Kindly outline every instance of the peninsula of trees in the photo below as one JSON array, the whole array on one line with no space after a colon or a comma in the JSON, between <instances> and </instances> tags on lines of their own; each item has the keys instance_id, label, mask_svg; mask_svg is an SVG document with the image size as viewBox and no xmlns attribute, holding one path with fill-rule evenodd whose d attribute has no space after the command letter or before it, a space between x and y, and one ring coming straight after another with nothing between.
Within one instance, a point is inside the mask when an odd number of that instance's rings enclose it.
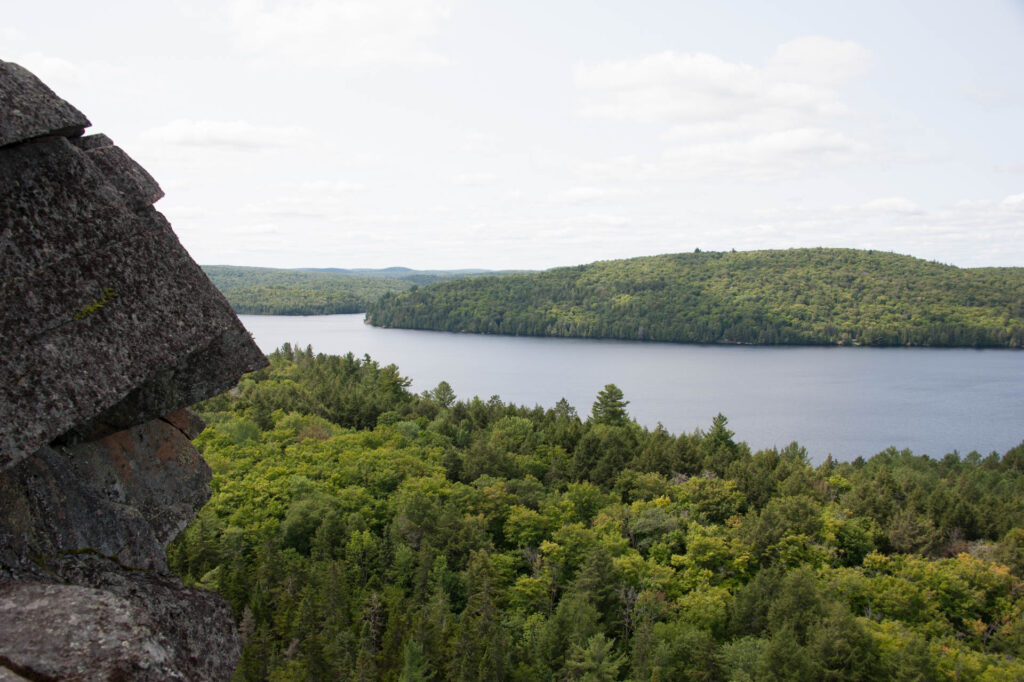
<instances>
[{"instance_id":1,"label":"peninsula of trees","mask_svg":"<svg viewBox=\"0 0 1024 682\"><path fill-rule=\"evenodd\" d=\"M368 307L368 321L376 326L497 334L627 339L691 343L1020 347L1024 344L1024 268L960 268L887 252L824 248L736 252L695 252L601 262L534 273L484 277L444 282L404 292L389 292Z\"/></svg>"},{"instance_id":2,"label":"peninsula of trees","mask_svg":"<svg viewBox=\"0 0 1024 682\"><path fill-rule=\"evenodd\" d=\"M245 377L237 388L198 406L210 427L195 440L213 469L213 498L168 552L174 568L186 581L216 590L232 604L246 643L235 680L663 681L668 680L1024 680L1024 444L1007 452L931 458L891 449L864 460L813 466L799 444L751 452L720 415L703 431L678 435L641 428L628 414L628 397L612 384L599 393L588 417L562 401L550 409L521 407L492 399L459 400L446 382L416 396L394 365L383 366L367 357L317 355L287 346L270 356L270 367Z\"/></svg>"}]
</instances>

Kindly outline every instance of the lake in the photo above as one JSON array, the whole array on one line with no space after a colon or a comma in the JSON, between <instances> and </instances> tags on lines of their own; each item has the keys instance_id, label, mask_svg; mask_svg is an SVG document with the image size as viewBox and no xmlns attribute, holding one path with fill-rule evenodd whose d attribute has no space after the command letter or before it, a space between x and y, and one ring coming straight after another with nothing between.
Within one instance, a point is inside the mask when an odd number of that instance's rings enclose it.
<instances>
[{"instance_id":1,"label":"lake","mask_svg":"<svg viewBox=\"0 0 1024 682\"><path fill-rule=\"evenodd\" d=\"M264 353L288 342L329 354L367 354L382 364L395 363L417 393L435 387L442 379L449 382L460 399L498 395L506 402L551 407L564 396L585 419L598 391L611 382L623 389L631 417L652 429L659 421L673 434L708 428L717 413L726 415L737 440L747 441L754 450L797 441L806 448L813 462L820 463L829 454L842 460L871 455L892 446L939 458L948 452L1002 452L1024 441L1024 352L1011 350L685 345L602 340L496 336L377 328L363 323L363 315L298 316L239 316Z\"/></svg>"}]
</instances>

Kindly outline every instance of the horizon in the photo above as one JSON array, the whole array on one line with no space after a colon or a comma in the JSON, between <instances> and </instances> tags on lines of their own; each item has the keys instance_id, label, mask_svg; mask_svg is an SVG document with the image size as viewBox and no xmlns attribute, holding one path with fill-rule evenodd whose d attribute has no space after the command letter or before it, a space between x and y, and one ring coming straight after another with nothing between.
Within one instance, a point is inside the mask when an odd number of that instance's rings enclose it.
<instances>
[{"instance_id":1,"label":"horizon","mask_svg":"<svg viewBox=\"0 0 1024 682\"><path fill-rule=\"evenodd\" d=\"M1024 266L1024 81L1007 76L1024 60L1024 4L1011 0L830 4L791 0L782 8L755 3L590 3L568 0L555 8L534 1L501 6L453 0L217 0L205 3L109 3L101 14L63 0L52 4L16 3L0 19L0 58L26 67L94 122L88 133L105 133L152 174L167 194L158 204L195 260L255 267L384 267L399 261L414 269L531 269L676 252L838 247L888 251L963 267Z\"/></svg>"},{"instance_id":2,"label":"horizon","mask_svg":"<svg viewBox=\"0 0 1024 682\"><path fill-rule=\"evenodd\" d=\"M615 258L607 258L581 263L564 263L536 269L511 267L498 270L471 266L459 266L447 268L413 268L408 266L395 264L377 267L347 266L342 265L328 266L260 266L244 264L220 263L198 263L202 267L222 267L255 268L275 270L295 270L318 271L343 270L352 271L364 270L369 271L406 270L425 273L434 272L445 273L478 271L484 274L503 272L533 273L554 269L584 266L597 263L672 255L678 255L692 252L680 251ZM818 246L802 246L773 249L731 249L720 251L707 250L698 248L700 253L748 253L772 251L808 250L821 249L850 250L868 252L876 251L888 254L921 260L939 265L955 267L959 269L999 268L1024 268L1024 265L982 265L963 266L937 260L924 258L908 253L903 253L881 249L859 249L852 247L834 246L830 247Z\"/></svg>"}]
</instances>

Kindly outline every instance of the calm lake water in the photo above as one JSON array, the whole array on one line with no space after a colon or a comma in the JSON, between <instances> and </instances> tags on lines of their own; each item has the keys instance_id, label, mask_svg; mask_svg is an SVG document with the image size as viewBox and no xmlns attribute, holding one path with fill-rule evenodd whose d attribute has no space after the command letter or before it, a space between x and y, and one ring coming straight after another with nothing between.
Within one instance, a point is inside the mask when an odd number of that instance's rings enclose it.
<instances>
[{"instance_id":1,"label":"calm lake water","mask_svg":"<svg viewBox=\"0 0 1024 682\"><path fill-rule=\"evenodd\" d=\"M629 401L628 412L641 423L652 428L659 422L674 433L709 427L715 414L725 413L737 440L746 440L754 450L799 441L816 464L830 453L841 461L871 455L892 446L938 457L948 452L1002 452L1024 441L1024 352L1007 350L730 346L658 344L622 341L494 336L376 328L363 323L362 314L305 317L241 315L241 319L265 353L288 342L329 354L367 354L382 364L397 364L402 374L412 380L412 391L421 392L447 380L461 399L499 395L505 402L550 407L564 396L585 418L598 391L607 383L617 383Z\"/></svg>"}]
</instances>

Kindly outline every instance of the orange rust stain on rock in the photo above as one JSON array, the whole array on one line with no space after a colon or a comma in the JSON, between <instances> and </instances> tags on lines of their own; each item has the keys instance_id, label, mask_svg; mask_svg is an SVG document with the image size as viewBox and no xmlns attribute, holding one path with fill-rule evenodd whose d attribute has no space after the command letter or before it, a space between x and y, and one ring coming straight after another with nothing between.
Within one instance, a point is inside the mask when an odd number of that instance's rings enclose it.
<instances>
[{"instance_id":1,"label":"orange rust stain on rock","mask_svg":"<svg viewBox=\"0 0 1024 682\"><path fill-rule=\"evenodd\" d=\"M154 453L157 459L162 463L177 462L185 466L193 463L195 448L185 434L175 428L163 423L154 422L157 446Z\"/></svg>"},{"instance_id":2,"label":"orange rust stain on rock","mask_svg":"<svg viewBox=\"0 0 1024 682\"><path fill-rule=\"evenodd\" d=\"M177 460L180 453L180 449L172 444L168 441L162 441L154 453L158 460L163 463L169 463Z\"/></svg>"},{"instance_id":3,"label":"orange rust stain on rock","mask_svg":"<svg viewBox=\"0 0 1024 682\"><path fill-rule=\"evenodd\" d=\"M135 448L137 444L128 430L123 430L110 435L99 441L109 455L111 463L123 480L130 480L134 478L134 472L129 461L135 454Z\"/></svg>"},{"instance_id":4,"label":"orange rust stain on rock","mask_svg":"<svg viewBox=\"0 0 1024 682\"><path fill-rule=\"evenodd\" d=\"M203 420L194 412L188 408L182 408L173 412L164 415L163 419L183 433L189 440L193 439L199 435L205 427Z\"/></svg>"}]
</instances>

